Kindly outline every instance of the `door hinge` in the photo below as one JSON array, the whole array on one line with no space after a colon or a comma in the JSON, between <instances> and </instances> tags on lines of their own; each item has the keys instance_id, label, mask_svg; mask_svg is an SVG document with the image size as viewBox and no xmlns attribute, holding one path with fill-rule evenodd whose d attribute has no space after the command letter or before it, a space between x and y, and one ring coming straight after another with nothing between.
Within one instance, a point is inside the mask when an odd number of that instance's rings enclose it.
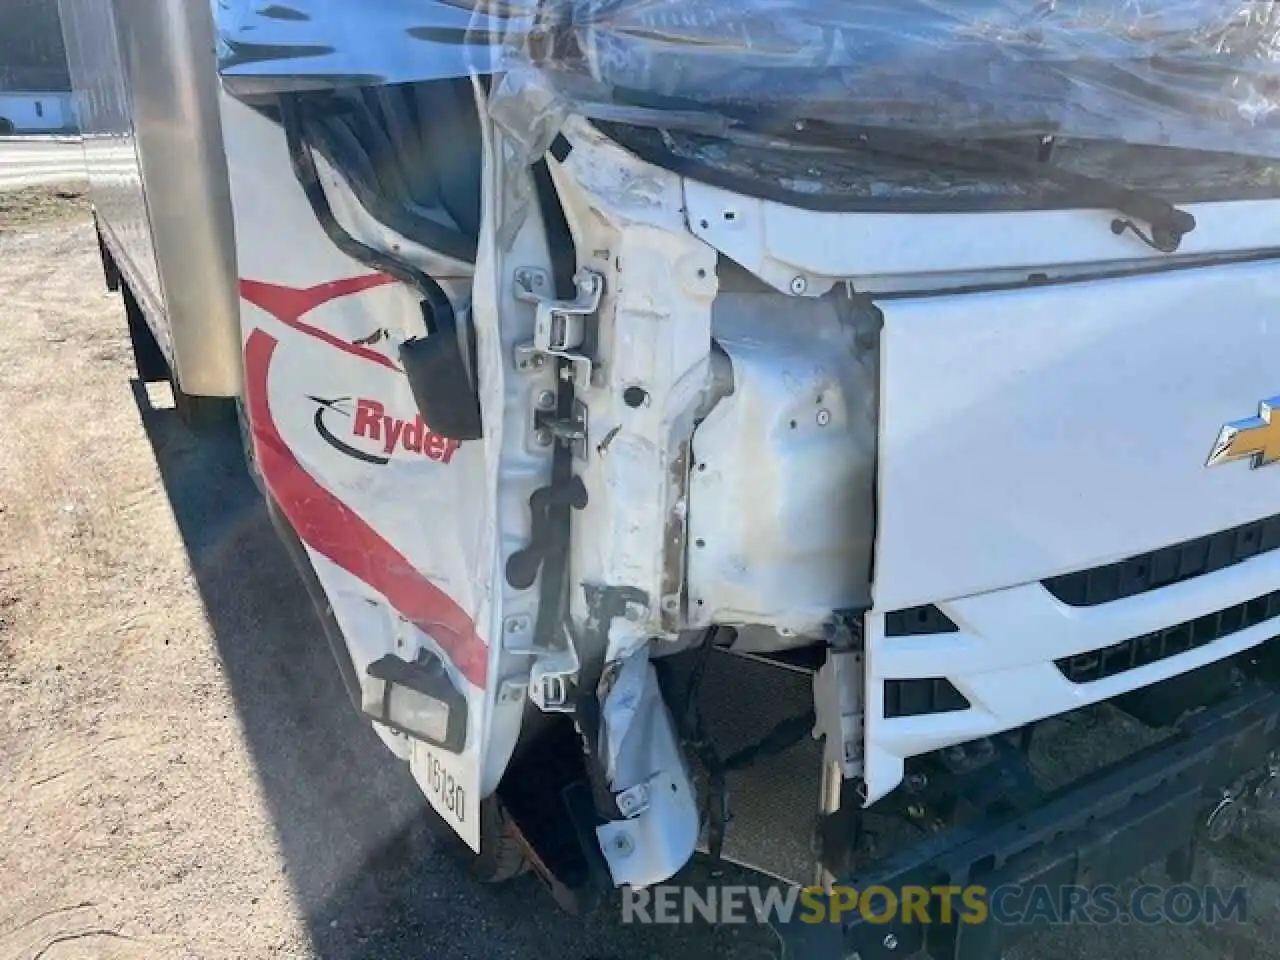
<instances>
[{"instance_id":1,"label":"door hinge","mask_svg":"<svg viewBox=\"0 0 1280 960\"><path fill-rule=\"evenodd\" d=\"M534 340L515 347L515 363L519 370L541 367L547 356L561 357L570 362L575 388L585 389L593 385L593 373L596 363L590 355L595 338L595 327L589 321L598 310L604 287L603 275L585 268L578 270L574 277L576 296L571 300L557 300L549 293L553 288L548 273L538 268L520 268L514 273L513 296L517 301L534 304L535 308Z\"/></svg>"}]
</instances>

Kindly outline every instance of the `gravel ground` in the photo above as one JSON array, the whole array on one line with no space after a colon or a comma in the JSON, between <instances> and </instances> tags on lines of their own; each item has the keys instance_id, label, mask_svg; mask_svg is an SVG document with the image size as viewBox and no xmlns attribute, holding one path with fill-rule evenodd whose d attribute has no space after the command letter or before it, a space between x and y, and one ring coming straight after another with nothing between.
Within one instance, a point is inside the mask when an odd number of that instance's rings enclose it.
<instances>
[{"instance_id":1,"label":"gravel ground","mask_svg":"<svg viewBox=\"0 0 1280 960\"><path fill-rule=\"evenodd\" d=\"M456 845L426 806L410 778L348 706L302 589L241 465L238 437L230 434L196 442L176 420L163 394L135 383L119 297L105 293L85 206L73 190L0 194L0 647L0 960L83 958L471 958L764 958L766 937L752 928L625 928L611 908L582 919L559 914L531 877L497 889L473 885L457 866ZM1251 885L1250 923L1229 928L1056 930L1018 952L1026 960L1126 958L1144 953L1193 959L1274 957L1280 907L1280 829L1270 826L1206 859L1199 881ZM1084 741L1111 736L1087 728Z\"/></svg>"}]
</instances>

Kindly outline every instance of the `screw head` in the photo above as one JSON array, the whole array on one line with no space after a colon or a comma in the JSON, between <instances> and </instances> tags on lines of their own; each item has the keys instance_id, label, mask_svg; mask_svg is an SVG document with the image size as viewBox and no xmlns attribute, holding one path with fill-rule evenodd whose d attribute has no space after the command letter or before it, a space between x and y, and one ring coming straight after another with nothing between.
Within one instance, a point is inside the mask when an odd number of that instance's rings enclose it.
<instances>
[{"instance_id":1,"label":"screw head","mask_svg":"<svg viewBox=\"0 0 1280 960\"><path fill-rule=\"evenodd\" d=\"M886 935L883 941L883 944L886 949L892 951L897 949L898 945L898 940L894 934L891 933Z\"/></svg>"},{"instance_id":2,"label":"screw head","mask_svg":"<svg viewBox=\"0 0 1280 960\"><path fill-rule=\"evenodd\" d=\"M535 441L540 446L547 446L551 444L553 439L551 431L544 427L535 431Z\"/></svg>"},{"instance_id":3,"label":"screw head","mask_svg":"<svg viewBox=\"0 0 1280 960\"><path fill-rule=\"evenodd\" d=\"M816 415L816 422L819 427L824 427L828 425L831 419L829 411L825 408L819 410Z\"/></svg>"},{"instance_id":4,"label":"screw head","mask_svg":"<svg viewBox=\"0 0 1280 960\"><path fill-rule=\"evenodd\" d=\"M537 406L541 409L549 409L555 405L555 394L549 390L544 390L539 393L537 400Z\"/></svg>"},{"instance_id":5,"label":"screw head","mask_svg":"<svg viewBox=\"0 0 1280 960\"><path fill-rule=\"evenodd\" d=\"M618 833L611 842L611 847L615 854L620 857L628 857L634 850L634 842L628 833Z\"/></svg>"},{"instance_id":6,"label":"screw head","mask_svg":"<svg viewBox=\"0 0 1280 960\"><path fill-rule=\"evenodd\" d=\"M807 288L807 282L803 276L796 276L791 280L790 287L792 293L798 295L803 294Z\"/></svg>"}]
</instances>

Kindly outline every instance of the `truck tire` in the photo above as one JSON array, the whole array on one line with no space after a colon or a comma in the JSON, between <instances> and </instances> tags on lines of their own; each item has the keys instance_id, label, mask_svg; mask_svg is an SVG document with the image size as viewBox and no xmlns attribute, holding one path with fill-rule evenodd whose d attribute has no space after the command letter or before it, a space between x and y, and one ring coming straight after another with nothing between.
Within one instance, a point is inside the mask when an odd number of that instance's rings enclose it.
<instances>
[{"instance_id":1,"label":"truck tire","mask_svg":"<svg viewBox=\"0 0 1280 960\"><path fill-rule=\"evenodd\" d=\"M129 333L139 380L145 383L167 381L170 376L168 363L132 291L127 284L122 284L122 290Z\"/></svg>"},{"instance_id":2,"label":"truck tire","mask_svg":"<svg viewBox=\"0 0 1280 960\"><path fill-rule=\"evenodd\" d=\"M494 796L481 802L481 851L479 855L473 854L468 864L468 871L472 878L482 883L497 884L513 879L530 870L530 865L524 849L500 801Z\"/></svg>"}]
</instances>

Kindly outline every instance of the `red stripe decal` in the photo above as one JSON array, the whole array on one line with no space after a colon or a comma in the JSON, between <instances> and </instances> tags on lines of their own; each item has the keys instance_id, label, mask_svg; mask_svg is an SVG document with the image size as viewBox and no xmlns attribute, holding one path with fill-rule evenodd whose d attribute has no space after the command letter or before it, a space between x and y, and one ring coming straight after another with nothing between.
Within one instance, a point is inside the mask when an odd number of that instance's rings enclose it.
<instances>
[{"instance_id":1,"label":"red stripe decal","mask_svg":"<svg viewBox=\"0 0 1280 960\"><path fill-rule=\"evenodd\" d=\"M430 636L470 683L484 687L487 673L488 649L476 632L472 620L446 593L423 576L410 561L346 505L305 471L281 436L271 414L267 393L268 369L279 341L259 328L251 332L245 347L245 392L254 436L258 467L265 482L301 540L318 553L380 592L400 614Z\"/></svg>"},{"instance_id":2,"label":"red stripe decal","mask_svg":"<svg viewBox=\"0 0 1280 960\"><path fill-rule=\"evenodd\" d=\"M398 371L399 367L384 355L360 345L347 342L324 330L300 320L304 314L330 301L355 293L396 282L394 278L385 274L371 274L365 276L336 280L303 289L281 286L254 280L240 279L240 294L245 299L269 313L288 326L346 352Z\"/></svg>"}]
</instances>

